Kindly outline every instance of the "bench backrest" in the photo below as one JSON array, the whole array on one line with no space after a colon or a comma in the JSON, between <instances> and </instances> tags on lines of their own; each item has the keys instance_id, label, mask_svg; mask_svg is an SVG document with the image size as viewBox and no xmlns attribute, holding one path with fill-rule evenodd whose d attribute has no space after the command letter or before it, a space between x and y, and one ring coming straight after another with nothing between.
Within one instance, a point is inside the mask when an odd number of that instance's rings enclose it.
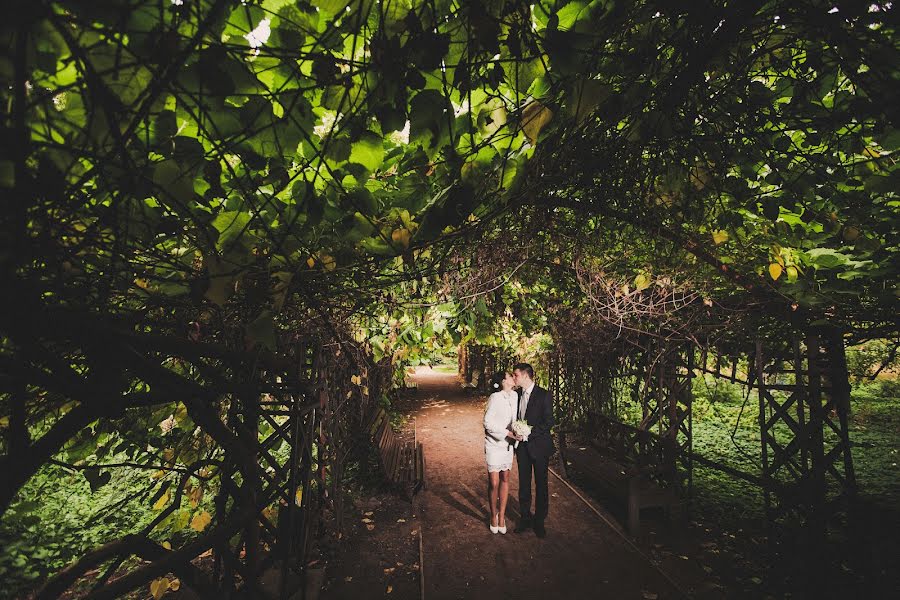
<instances>
[{"instance_id":1,"label":"bench backrest","mask_svg":"<svg viewBox=\"0 0 900 600\"><path fill-rule=\"evenodd\" d=\"M669 441L654 433L626 424L597 413L592 413L590 417L591 427L594 436L602 447L618 462L634 466L641 470L646 471L656 476L662 481L675 482L675 462L674 449Z\"/></svg>"}]
</instances>

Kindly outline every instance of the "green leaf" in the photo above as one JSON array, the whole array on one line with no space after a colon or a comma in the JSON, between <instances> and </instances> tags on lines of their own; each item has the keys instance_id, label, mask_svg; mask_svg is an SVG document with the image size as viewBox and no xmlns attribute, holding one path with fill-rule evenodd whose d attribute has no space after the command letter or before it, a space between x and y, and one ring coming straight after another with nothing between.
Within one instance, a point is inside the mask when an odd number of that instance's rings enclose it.
<instances>
[{"instance_id":1,"label":"green leaf","mask_svg":"<svg viewBox=\"0 0 900 600\"><path fill-rule=\"evenodd\" d=\"M156 195L162 199L171 198L182 205L186 205L194 199L195 195L194 191L193 174L184 171L177 160L166 160L156 164L153 173L153 182L157 187Z\"/></svg>"},{"instance_id":2,"label":"green leaf","mask_svg":"<svg viewBox=\"0 0 900 600\"><path fill-rule=\"evenodd\" d=\"M240 238L244 233L251 219L251 215L243 211L223 211L215 217L212 223L213 227L220 233L216 245L217 249L221 251L225 249L231 242Z\"/></svg>"},{"instance_id":3,"label":"green leaf","mask_svg":"<svg viewBox=\"0 0 900 600\"><path fill-rule=\"evenodd\" d=\"M825 248L816 248L806 252L813 264L819 267L830 268L848 264L849 260L848 256L831 249Z\"/></svg>"},{"instance_id":4,"label":"green leaf","mask_svg":"<svg viewBox=\"0 0 900 600\"><path fill-rule=\"evenodd\" d=\"M587 18L590 14L589 3L581 0L570 2L557 12L558 23L557 28L560 30L568 30L573 28L579 20Z\"/></svg>"},{"instance_id":5,"label":"green leaf","mask_svg":"<svg viewBox=\"0 0 900 600\"><path fill-rule=\"evenodd\" d=\"M437 90L428 89L420 92L413 98L410 104L410 143L420 143L426 150L434 149L441 145L444 137L447 133L449 120L453 118L452 109L446 97Z\"/></svg>"},{"instance_id":6,"label":"green leaf","mask_svg":"<svg viewBox=\"0 0 900 600\"><path fill-rule=\"evenodd\" d=\"M381 136L369 131L363 133L359 140L353 143L349 158L350 162L360 164L370 171L376 171L381 165L384 158L384 150Z\"/></svg>"}]
</instances>

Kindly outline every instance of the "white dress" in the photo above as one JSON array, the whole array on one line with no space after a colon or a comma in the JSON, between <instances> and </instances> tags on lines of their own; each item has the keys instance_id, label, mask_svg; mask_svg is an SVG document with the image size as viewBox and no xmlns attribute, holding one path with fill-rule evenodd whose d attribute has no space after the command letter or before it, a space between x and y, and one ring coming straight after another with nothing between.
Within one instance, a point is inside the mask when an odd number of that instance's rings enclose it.
<instances>
[{"instance_id":1,"label":"white dress","mask_svg":"<svg viewBox=\"0 0 900 600\"><path fill-rule=\"evenodd\" d=\"M517 394L512 390L494 392L489 396L484 417L485 441L485 452L488 471L493 472L511 469L513 458L513 446L507 438L507 431L510 429L516 413Z\"/></svg>"}]
</instances>

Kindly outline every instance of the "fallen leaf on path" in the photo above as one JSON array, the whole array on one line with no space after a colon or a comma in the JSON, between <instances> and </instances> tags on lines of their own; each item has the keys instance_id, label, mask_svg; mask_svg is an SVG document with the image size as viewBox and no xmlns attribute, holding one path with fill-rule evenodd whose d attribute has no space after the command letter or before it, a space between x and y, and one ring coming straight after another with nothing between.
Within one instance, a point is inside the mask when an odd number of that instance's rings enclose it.
<instances>
[{"instance_id":1,"label":"fallen leaf on path","mask_svg":"<svg viewBox=\"0 0 900 600\"><path fill-rule=\"evenodd\" d=\"M353 577L351 576L346 576L344 579L344 581L348 583L352 581Z\"/></svg>"},{"instance_id":2,"label":"fallen leaf on path","mask_svg":"<svg viewBox=\"0 0 900 600\"><path fill-rule=\"evenodd\" d=\"M363 518L362 521L364 523L373 523L375 522L371 519L367 518Z\"/></svg>"},{"instance_id":3,"label":"fallen leaf on path","mask_svg":"<svg viewBox=\"0 0 900 600\"><path fill-rule=\"evenodd\" d=\"M386 568L383 570L385 575L389 575L393 573L395 570L394 566L390 568Z\"/></svg>"},{"instance_id":4,"label":"fallen leaf on path","mask_svg":"<svg viewBox=\"0 0 900 600\"><path fill-rule=\"evenodd\" d=\"M411 530L411 535L413 535L414 536L418 534L418 530L413 530L412 532Z\"/></svg>"},{"instance_id":5,"label":"fallen leaf on path","mask_svg":"<svg viewBox=\"0 0 900 600\"><path fill-rule=\"evenodd\" d=\"M653 592L645 591L642 590L642 597L647 600L655 600L658 598L658 594Z\"/></svg>"},{"instance_id":6,"label":"fallen leaf on path","mask_svg":"<svg viewBox=\"0 0 900 600\"><path fill-rule=\"evenodd\" d=\"M551 496L555 498L559 497L558 496L558 494L556 493L552 493Z\"/></svg>"},{"instance_id":7,"label":"fallen leaf on path","mask_svg":"<svg viewBox=\"0 0 900 600\"><path fill-rule=\"evenodd\" d=\"M757 577L751 577L750 580L751 581L755 584L761 584L762 582L761 578Z\"/></svg>"},{"instance_id":8,"label":"fallen leaf on path","mask_svg":"<svg viewBox=\"0 0 900 600\"><path fill-rule=\"evenodd\" d=\"M400 519L397 519L397 523L405 523L406 521L406 520L402 518L398 518Z\"/></svg>"},{"instance_id":9,"label":"fallen leaf on path","mask_svg":"<svg viewBox=\"0 0 900 600\"><path fill-rule=\"evenodd\" d=\"M390 594L391 593L393 589L392 585L388 585L386 591L386 593Z\"/></svg>"},{"instance_id":10,"label":"fallen leaf on path","mask_svg":"<svg viewBox=\"0 0 900 600\"><path fill-rule=\"evenodd\" d=\"M364 513L364 516L368 517L373 515L373 511L368 511Z\"/></svg>"},{"instance_id":11,"label":"fallen leaf on path","mask_svg":"<svg viewBox=\"0 0 900 600\"><path fill-rule=\"evenodd\" d=\"M712 573L713 569L710 567L706 565L701 565L703 570L707 573L707 574Z\"/></svg>"}]
</instances>

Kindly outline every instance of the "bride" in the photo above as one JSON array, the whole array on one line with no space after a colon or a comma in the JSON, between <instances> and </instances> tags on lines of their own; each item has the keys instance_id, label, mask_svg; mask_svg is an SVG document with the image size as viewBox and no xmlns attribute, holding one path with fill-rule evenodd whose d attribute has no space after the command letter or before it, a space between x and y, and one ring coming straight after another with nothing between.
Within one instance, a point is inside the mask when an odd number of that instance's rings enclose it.
<instances>
[{"instance_id":1,"label":"bride","mask_svg":"<svg viewBox=\"0 0 900 600\"><path fill-rule=\"evenodd\" d=\"M488 400L484 417L485 441L485 451L489 480L490 497L489 501L491 516L490 529L492 533L507 533L505 516L509 487L509 476L513 458L513 433L511 429L516 412L517 395L513 388L513 377L507 372L497 372L491 379L491 394Z\"/></svg>"}]
</instances>

